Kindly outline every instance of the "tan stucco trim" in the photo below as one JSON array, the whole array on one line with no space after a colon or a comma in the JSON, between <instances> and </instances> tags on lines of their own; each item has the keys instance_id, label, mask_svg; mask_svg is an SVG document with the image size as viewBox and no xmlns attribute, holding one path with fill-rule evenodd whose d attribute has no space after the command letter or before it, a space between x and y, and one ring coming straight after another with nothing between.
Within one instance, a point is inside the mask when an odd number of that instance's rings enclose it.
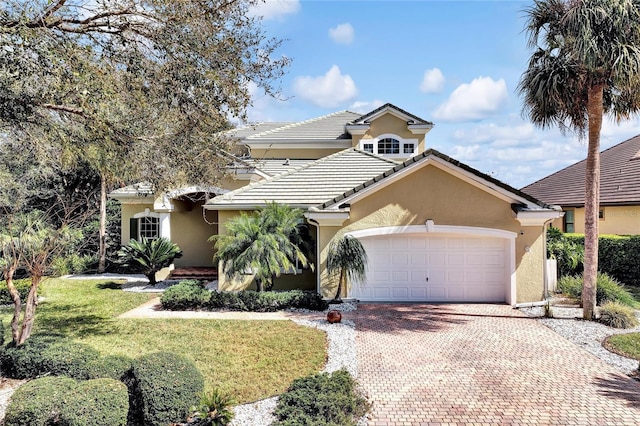
<instances>
[{"instance_id":1,"label":"tan stucco trim","mask_svg":"<svg viewBox=\"0 0 640 426\"><path fill-rule=\"evenodd\" d=\"M429 220L423 225L391 226L358 230L345 233L356 238L361 238L381 235L414 234L421 234L428 235L432 234L449 235L463 235L481 237L502 238L508 241L508 276L506 282L505 295L506 303L515 306L516 302L516 248L515 241L517 237L517 233L500 229L465 226L437 225L431 220Z\"/></svg>"}]
</instances>

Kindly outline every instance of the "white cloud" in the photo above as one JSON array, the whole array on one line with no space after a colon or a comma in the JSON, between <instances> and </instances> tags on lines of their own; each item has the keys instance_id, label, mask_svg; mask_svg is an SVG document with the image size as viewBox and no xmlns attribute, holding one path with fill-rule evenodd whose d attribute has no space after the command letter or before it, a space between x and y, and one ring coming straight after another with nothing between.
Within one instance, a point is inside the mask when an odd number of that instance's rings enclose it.
<instances>
[{"instance_id":1,"label":"white cloud","mask_svg":"<svg viewBox=\"0 0 640 426\"><path fill-rule=\"evenodd\" d=\"M524 123L512 125L501 126L493 123L476 126L470 129L458 129L453 134L454 140L463 141L469 143L489 143L503 145L514 145L524 142L528 143L535 138L535 129L533 125L529 123Z\"/></svg>"},{"instance_id":2,"label":"white cloud","mask_svg":"<svg viewBox=\"0 0 640 426\"><path fill-rule=\"evenodd\" d=\"M372 111L381 106L385 104L382 100L376 99L372 101L356 101L350 105L348 109L351 111L360 113L364 114Z\"/></svg>"},{"instance_id":3,"label":"white cloud","mask_svg":"<svg viewBox=\"0 0 640 426\"><path fill-rule=\"evenodd\" d=\"M445 121L471 121L483 119L493 115L499 111L504 106L508 99L508 93L505 81L502 79L496 81L489 77L480 77L475 79L469 84L463 84L457 87L449 97L447 101L438 107L434 113L434 118Z\"/></svg>"},{"instance_id":4,"label":"white cloud","mask_svg":"<svg viewBox=\"0 0 640 426\"><path fill-rule=\"evenodd\" d=\"M420 86L420 91L424 93L441 93L444 87L445 79L439 68L434 68L426 71L425 70L422 82Z\"/></svg>"},{"instance_id":5,"label":"white cloud","mask_svg":"<svg viewBox=\"0 0 640 426\"><path fill-rule=\"evenodd\" d=\"M264 0L259 2L251 8L249 12L251 16L261 16L264 20L278 19L282 19L285 15L296 14L301 8L299 0Z\"/></svg>"},{"instance_id":6,"label":"white cloud","mask_svg":"<svg viewBox=\"0 0 640 426\"><path fill-rule=\"evenodd\" d=\"M353 100L357 95L357 89L353 80L350 75L341 73L340 68L334 64L326 74L317 77L307 76L295 77L293 84L293 90L296 95L303 99L323 108L333 108Z\"/></svg>"},{"instance_id":7,"label":"white cloud","mask_svg":"<svg viewBox=\"0 0 640 426\"><path fill-rule=\"evenodd\" d=\"M328 32L330 37L335 43L342 44L350 44L353 42L355 34L352 25L349 23L338 24L335 28L330 28Z\"/></svg>"}]
</instances>

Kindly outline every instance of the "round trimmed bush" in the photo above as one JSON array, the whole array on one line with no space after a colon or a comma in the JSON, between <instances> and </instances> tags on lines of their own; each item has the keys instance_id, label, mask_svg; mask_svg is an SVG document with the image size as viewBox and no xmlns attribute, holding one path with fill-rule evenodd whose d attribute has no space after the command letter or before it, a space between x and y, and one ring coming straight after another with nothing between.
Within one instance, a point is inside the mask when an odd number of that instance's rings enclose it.
<instances>
[{"instance_id":1,"label":"round trimmed bush","mask_svg":"<svg viewBox=\"0 0 640 426\"><path fill-rule=\"evenodd\" d=\"M184 280L179 283L168 288L164 291L161 297L161 301L163 309L172 310L185 310L200 309L208 303L211 296L210 292L202 286L201 282L196 280Z\"/></svg>"},{"instance_id":2,"label":"round trimmed bush","mask_svg":"<svg viewBox=\"0 0 640 426\"><path fill-rule=\"evenodd\" d=\"M105 425L126 426L129 406L129 397L126 385L120 381L108 378L97 379L79 382L64 394L58 424L69 426L101 426Z\"/></svg>"},{"instance_id":3,"label":"round trimmed bush","mask_svg":"<svg viewBox=\"0 0 640 426\"><path fill-rule=\"evenodd\" d=\"M28 295L31 285L31 280L32 279L28 278L14 280L13 282L17 289L20 295L22 301L25 301ZM12 305L13 301L12 299L5 281L0 279L0 305Z\"/></svg>"},{"instance_id":4,"label":"round trimmed bush","mask_svg":"<svg viewBox=\"0 0 640 426\"><path fill-rule=\"evenodd\" d=\"M143 356L134 361L131 376L127 381L131 396L132 394L130 420L148 426L165 426L170 423L182 421L188 416L191 407L197 404L204 389L204 378L193 362L181 356L171 353L159 352Z\"/></svg>"},{"instance_id":5,"label":"round trimmed bush","mask_svg":"<svg viewBox=\"0 0 640 426\"><path fill-rule=\"evenodd\" d=\"M86 379L91 377L87 363L97 361L100 356L98 352L90 346L73 342L54 335L33 335L22 346L9 345L0 355L2 371L6 376L19 379L34 378L46 375L64 375L79 379Z\"/></svg>"},{"instance_id":6,"label":"round trimmed bush","mask_svg":"<svg viewBox=\"0 0 640 426\"><path fill-rule=\"evenodd\" d=\"M133 364L133 360L125 356L109 355L88 362L87 367L88 374L90 379L109 378L117 380L124 380Z\"/></svg>"},{"instance_id":7,"label":"round trimmed bush","mask_svg":"<svg viewBox=\"0 0 640 426\"><path fill-rule=\"evenodd\" d=\"M627 329L638 325L638 320L633 309L618 302L606 302L599 308L600 315L599 322L600 322L610 327Z\"/></svg>"},{"instance_id":8,"label":"round trimmed bush","mask_svg":"<svg viewBox=\"0 0 640 426\"><path fill-rule=\"evenodd\" d=\"M57 419L60 413L61 403L64 396L67 392L75 387L76 383L73 379L66 377L58 377L50 376L33 380L19 387L12 396L6 411L4 422L4 426L47 426L53 424L53 419Z\"/></svg>"}]
</instances>

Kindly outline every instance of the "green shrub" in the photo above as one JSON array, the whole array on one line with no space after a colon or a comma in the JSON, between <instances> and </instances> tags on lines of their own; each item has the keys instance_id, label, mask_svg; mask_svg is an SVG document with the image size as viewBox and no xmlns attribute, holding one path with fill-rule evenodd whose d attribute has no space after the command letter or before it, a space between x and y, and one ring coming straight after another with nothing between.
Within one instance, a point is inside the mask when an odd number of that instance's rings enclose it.
<instances>
[{"instance_id":1,"label":"green shrub","mask_svg":"<svg viewBox=\"0 0 640 426\"><path fill-rule=\"evenodd\" d=\"M28 278L24 279L19 279L13 281L20 295L22 301L26 300L31 284L31 279ZM2 280L0 283L0 305L12 305L13 301L11 297L7 286L6 281Z\"/></svg>"},{"instance_id":2,"label":"green shrub","mask_svg":"<svg viewBox=\"0 0 640 426\"><path fill-rule=\"evenodd\" d=\"M289 291L276 291L258 292L252 291L230 292L211 292L211 296L206 308L213 309L224 309L241 311L270 312L291 308L300 308L314 310L323 310L327 308L328 304L317 293L298 290L293 290Z\"/></svg>"},{"instance_id":3,"label":"green shrub","mask_svg":"<svg viewBox=\"0 0 640 426\"><path fill-rule=\"evenodd\" d=\"M117 380L124 380L133 365L133 359L124 356L110 355L91 360L87 364L87 369L90 379L105 378L109 378Z\"/></svg>"},{"instance_id":4,"label":"green shrub","mask_svg":"<svg viewBox=\"0 0 640 426\"><path fill-rule=\"evenodd\" d=\"M53 419L58 418L64 396L67 392L75 387L76 383L73 379L66 377L56 377L50 376L33 380L19 387L12 396L6 411L4 423L5 426L47 426L53 424Z\"/></svg>"},{"instance_id":5,"label":"green shrub","mask_svg":"<svg viewBox=\"0 0 640 426\"><path fill-rule=\"evenodd\" d=\"M624 284L635 286L640 286L640 262L637 261L640 250L640 236L600 235L598 245L599 271L607 274ZM584 234L562 234L564 239L569 243L577 245L583 250L584 245ZM582 268L578 269L572 272L567 264L560 258L558 258L558 267L559 275L570 274L570 275L582 273ZM556 237L552 235L548 239L549 243Z\"/></svg>"},{"instance_id":6,"label":"green shrub","mask_svg":"<svg viewBox=\"0 0 640 426\"><path fill-rule=\"evenodd\" d=\"M279 426L308 425L318 426L323 425L356 425L358 419L367 412L369 405L365 399L357 393L355 381L346 370L339 370L330 375L326 373L318 374L295 380L286 392L280 396L275 412L277 420L274 424Z\"/></svg>"},{"instance_id":7,"label":"green shrub","mask_svg":"<svg viewBox=\"0 0 640 426\"><path fill-rule=\"evenodd\" d=\"M8 377L20 379L34 378L46 375L63 375L84 380L91 376L88 364L99 360L99 353L94 349L86 345L66 340L60 336L48 335L33 335L22 345L17 347L11 344L5 348L0 355L0 364L2 368L2 373Z\"/></svg>"},{"instance_id":8,"label":"green shrub","mask_svg":"<svg viewBox=\"0 0 640 426\"><path fill-rule=\"evenodd\" d=\"M96 269L97 263L97 258L93 255L80 255L76 253L72 253L64 257L58 257L53 260L51 266L52 276L59 276L82 273Z\"/></svg>"},{"instance_id":9,"label":"green shrub","mask_svg":"<svg viewBox=\"0 0 640 426\"><path fill-rule=\"evenodd\" d=\"M63 395L58 424L68 426L125 426L127 422L127 417L129 406L129 400L127 388L122 382L107 378L79 382Z\"/></svg>"},{"instance_id":10,"label":"green shrub","mask_svg":"<svg viewBox=\"0 0 640 426\"><path fill-rule=\"evenodd\" d=\"M217 389L202 395L198 406L193 408L194 416L191 423L198 426L221 426L228 425L235 415L231 407L234 402L229 396L224 394Z\"/></svg>"},{"instance_id":11,"label":"green shrub","mask_svg":"<svg viewBox=\"0 0 640 426\"><path fill-rule=\"evenodd\" d=\"M547 233L547 258L557 259L558 276L575 275L581 274L583 270L584 254L584 246L567 238L558 228L550 227Z\"/></svg>"},{"instance_id":12,"label":"green shrub","mask_svg":"<svg viewBox=\"0 0 640 426\"><path fill-rule=\"evenodd\" d=\"M598 273L596 295L597 304L600 305L608 301L616 301L627 306L635 306L636 302L634 298L624 287L624 286L606 274ZM557 287L559 291L567 295L576 299L580 299L581 297L583 282L582 276L565 276L558 279Z\"/></svg>"},{"instance_id":13,"label":"green shrub","mask_svg":"<svg viewBox=\"0 0 640 426\"><path fill-rule=\"evenodd\" d=\"M131 377L125 381L129 387L131 410L129 420L137 424L143 424L147 426L165 426L170 423L185 420L189 412L189 408L196 405L204 388L204 378L193 362L179 355L163 352L159 352L143 356L134 361L134 365L131 371Z\"/></svg>"},{"instance_id":14,"label":"green shrub","mask_svg":"<svg viewBox=\"0 0 640 426\"><path fill-rule=\"evenodd\" d=\"M200 281L192 280L184 280L177 284L170 287L164 291L161 297L161 301L163 309L172 310L187 310L200 309L206 305L211 297L211 292L203 287Z\"/></svg>"},{"instance_id":15,"label":"green shrub","mask_svg":"<svg viewBox=\"0 0 640 426\"><path fill-rule=\"evenodd\" d=\"M603 304L599 309L600 315L599 321L607 326L617 328L631 328L638 325L638 321L634 309L619 303L610 301Z\"/></svg>"}]
</instances>

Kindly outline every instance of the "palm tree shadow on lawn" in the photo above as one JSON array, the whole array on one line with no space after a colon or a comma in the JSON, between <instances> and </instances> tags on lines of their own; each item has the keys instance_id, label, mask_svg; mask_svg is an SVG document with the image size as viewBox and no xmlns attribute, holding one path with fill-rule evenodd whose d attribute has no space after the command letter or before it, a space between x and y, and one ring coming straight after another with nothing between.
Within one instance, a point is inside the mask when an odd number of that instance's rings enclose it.
<instances>
[{"instance_id":1,"label":"palm tree shadow on lawn","mask_svg":"<svg viewBox=\"0 0 640 426\"><path fill-rule=\"evenodd\" d=\"M91 335L106 335L113 331L113 327L109 320L101 316L94 314L77 312L79 306L70 304L61 304L57 303L54 311L47 312L45 307L41 308L41 314L40 318L36 317L36 326L39 333L52 333L61 334L66 336L83 337Z\"/></svg>"}]
</instances>

